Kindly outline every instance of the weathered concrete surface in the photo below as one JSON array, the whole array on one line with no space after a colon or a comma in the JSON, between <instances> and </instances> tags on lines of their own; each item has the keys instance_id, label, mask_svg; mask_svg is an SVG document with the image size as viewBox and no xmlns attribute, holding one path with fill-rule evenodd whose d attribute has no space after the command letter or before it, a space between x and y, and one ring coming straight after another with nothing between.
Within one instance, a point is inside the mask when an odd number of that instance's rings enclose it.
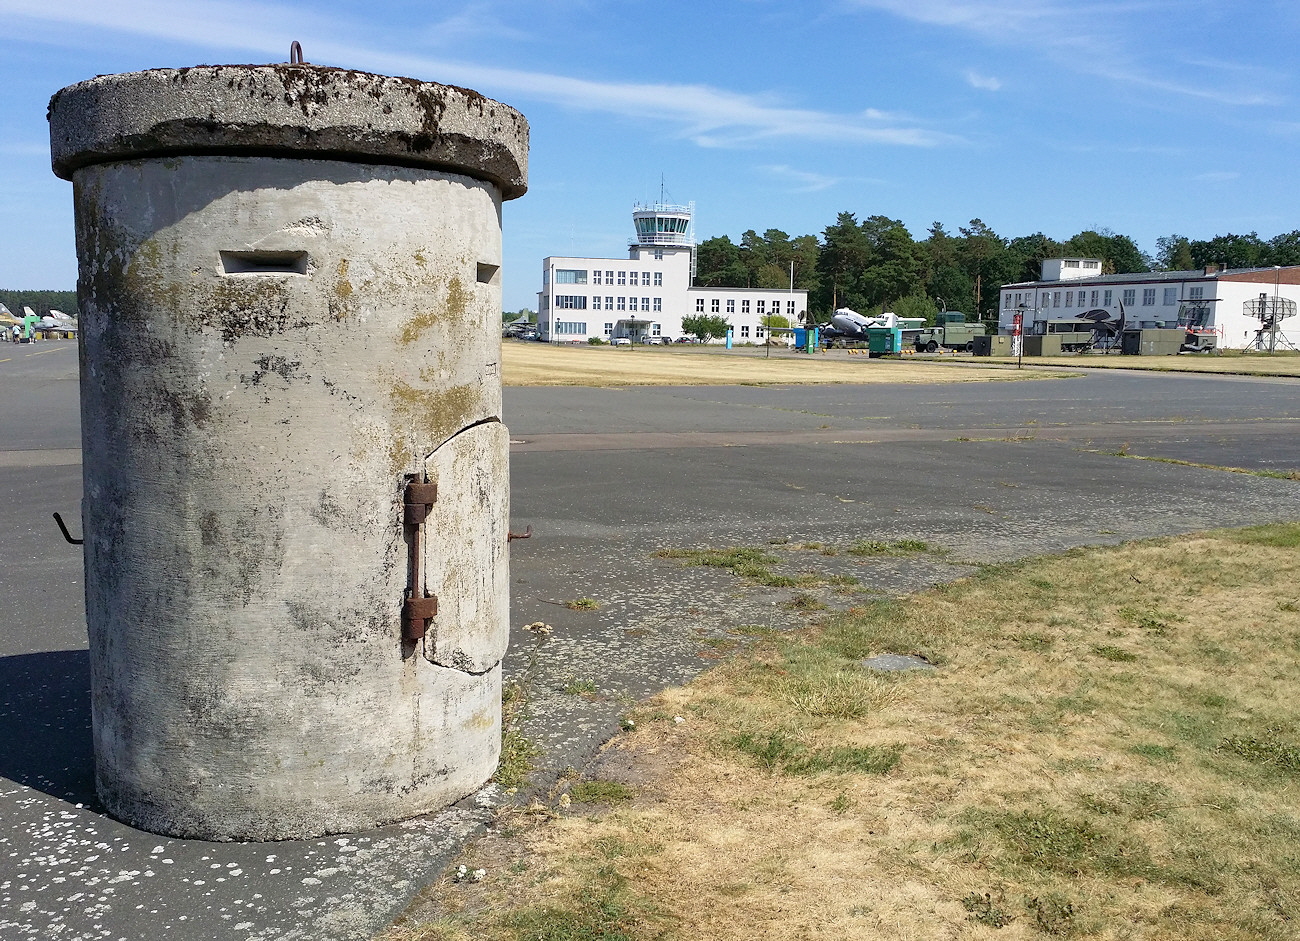
<instances>
[{"instance_id":1,"label":"weathered concrete surface","mask_svg":"<svg viewBox=\"0 0 1300 941\"><path fill-rule=\"evenodd\" d=\"M805 618L785 605L792 592L759 588L725 573L652 556L657 549L748 544L788 555L794 565L861 577L861 591L895 594L958 577L974 563L1221 525L1237 525L1300 517L1300 483L1110 456L1127 440L1134 454L1195 453L1210 446L1221 464L1300 470L1300 434L1256 432L1264 424L1300 426L1300 382L1095 374L1076 380L934 387L916 385L806 388L505 389L504 409L515 444L511 507L516 531L532 523L534 538L512 544L512 641L502 678L530 689L524 733L543 747L537 785L545 790L567 766L583 767L635 698L697 674L740 624L782 627ZM12 430L24 451L0 466L0 594L7 602L0 642L0 937L88 941L106 937L148 941L368 940L453 859L460 840L492 817L490 790L440 813L364 833L276 843L213 843L152 837L104 815L91 787L88 681L76 550L61 542L48 513L74 507L81 488L61 456L76 444L75 404L61 389L76 382L73 344L58 340L31 357L0 364L0 400L27 411L26 422L0 414L0 455ZM622 450L569 450L570 431L732 434L736 431L821 429L846 433L865 425L924 437L882 435L879 443L767 443L760 446L695 446L686 435L650 448L627 435ZM945 555L877 559L794 551L803 540L839 545L862 538L918 538L951 550ZM552 602L586 596L603 602L599 611L572 611ZM555 626L545 639L522 629L536 619ZM572 691L579 679L596 685L594 695ZM1035 439L1043 427L1069 439ZM1235 443L1218 429L1235 423ZM940 485L954 496L936 500Z\"/></svg>"},{"instance_id":2,"label":"weathered concrete surface","mask_svg":"<svg viewBox=\"0 0 1300 941\"><path fill-rule=\"evenodd\" d=\"M448 805L486 781L500 749L500 667L507 634L507 433L499 426L500 192L479 153L461 173L435 169L461 154L447 141L469 139L519 157L527 132L464 123L470 106L491 111L491 103L460 90L335 70L264 67L207 67L104 77L63 91L51 105L56 168L74 181L79 266L85 557L97 787L109 811L147 831L207 839L283 839L365 829ZM411 569L400 501L407 477L424 479L426 472L479 538L450 552L426 552L429 586L489 596L448 598L424 642L403 642L400 615ZM429 133L441 120L443 149L406 140L403 128ZM397 160L383 163L404 147L430 159ZM429 525L423 543L434 548L441 534Z\"/></svg>"},{"instance_id":3,"label":"weathered concrete surface","mask_svg":"<svg viewBox=\"0 0 1300 941\"><path fill-rule=\"evenodd\" d=\"M523 195L527 188L528 124L515 109L465 88L323 66L278 64L157 69L94 78L60 90L50 102L52 164L57 175L70 180L77 169L94 163L175 155L220 154L331 158L374 164L390 164L452 170L492 183L507 200Z\"/></svg>"}]
</instances>

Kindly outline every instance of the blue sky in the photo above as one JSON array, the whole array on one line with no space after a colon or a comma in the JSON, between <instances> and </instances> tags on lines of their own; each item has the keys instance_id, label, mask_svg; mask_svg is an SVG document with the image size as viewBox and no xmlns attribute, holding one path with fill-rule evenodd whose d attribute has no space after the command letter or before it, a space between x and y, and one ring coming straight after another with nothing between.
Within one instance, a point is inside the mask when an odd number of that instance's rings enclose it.
<instances>
[{"instance_id":1,"label":"blue sky","mask_svg":"<svg viewBox=\"0 0 1300 941\"><path fill-rule=\"evenodd\" d=\"M661 179L672 201L694 201L699 238L777 227L792 235L819 233L842 211L900 218L919 239L936 219L952 231L977 216L1005 237L1041 232L1062 240L1086 228L1112 228L1151 252L1157 237L1174 233L1196 238L1255 230L1264 238L1300 227L1300 117L1295 50L1300 34L1300 5L1291 0L728 0L628 4L587 0L446 2L297 0L0 0L0 238L0 287L62 289L76 283L70 186L50 173L45 108L53 91L94 75L162 66L285 61L291 39L302 42L308 61L467 86L522 110L532 127L530 192L505 206L504 307L533 307L546 254L622 256L631 230L631 203L659 198Z\"/></svg>"}]
</instances>

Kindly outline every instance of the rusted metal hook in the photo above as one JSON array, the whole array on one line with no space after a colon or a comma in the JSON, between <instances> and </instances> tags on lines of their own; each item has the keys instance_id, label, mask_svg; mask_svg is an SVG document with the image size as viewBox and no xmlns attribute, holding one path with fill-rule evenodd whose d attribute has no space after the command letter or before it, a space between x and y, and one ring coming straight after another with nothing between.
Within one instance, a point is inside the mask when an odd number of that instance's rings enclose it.
<instances>
[{"instance_id":1,"label":"rusted metal hook","mask_svg":"<svg viewBox=\"0 0 1300 941\"><path fill-rule=\"evenodd\" d=\"M300 65L309 64L304 61L301 43L295 40L291 42L290 53L290 64Z\"/></svg>"},{"instance_id":2,"label":"rusted metal hook","mask_svg":"<svg viewBox=\"0 0 1300 941\"><path fill-rule=\"evenodd\" d=\"M530 523L522 534L518 534L508 531L508 536L507 541L527 539L532 536L533 532L531 524Z\"/></svg>"},{"instance_id":3,"label":"rusted metal hook","mask_svg":"<svg viewBox=\"0 0 1300 941\"><path fill-rule=\"evenodd\" d=\"M53 517L60 529L65 539L69 544L78 545L84 544L84 539L76 539L72 537L59 512L54 512Z\"/></svg>"}]
</instances>

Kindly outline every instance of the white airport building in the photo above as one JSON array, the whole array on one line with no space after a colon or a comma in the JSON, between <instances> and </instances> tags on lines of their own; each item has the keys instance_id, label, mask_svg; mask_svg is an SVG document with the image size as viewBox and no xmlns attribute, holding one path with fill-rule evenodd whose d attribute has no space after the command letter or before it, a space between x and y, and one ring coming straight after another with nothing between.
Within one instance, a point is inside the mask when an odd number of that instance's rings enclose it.
<instances>
[{"instance_id":1,"label":"white airport building","mask_svg":"<svg viewBox=\"0 0 1300 941\"><path fill-rule=\"evenodd\" d=\"M1193 271L1166 271L1103 275L1101 260L1084 258L1044 259L1038 281L1004 285L1001 289L1000 333L1011 333L1015 314L1022 313L1025 334L1036 335L1065 329L1071 321L1122 323L1129 328L1187 328L1216 335L1218 348L1267 350L1300 348L1300 318L1295 316L1300 295L1300 266L1229 270L1217 264Z\"/></svg>"},{"instance_id":2,"label":"white airport building","mask_svg":"<svg viewBox=\"0 0 1300 941\"><path fill-rule=\"evenodd\" d=\"M633 207L634 232L626 258L547 256L543 261L542 288L538 295L538 327L541 341L584 343L593 337L607 342L622 337L639 343L654 337L670 342L684 335L681 318L695 314L718 315L732 325L732 341L740 344L766 341L768 333L763 318L779 314L795 327L807 313L807 291L800 289L719 288L694 286L695 244L692 219L695 205L656 204Z\"/></svg>"}]
</instances>

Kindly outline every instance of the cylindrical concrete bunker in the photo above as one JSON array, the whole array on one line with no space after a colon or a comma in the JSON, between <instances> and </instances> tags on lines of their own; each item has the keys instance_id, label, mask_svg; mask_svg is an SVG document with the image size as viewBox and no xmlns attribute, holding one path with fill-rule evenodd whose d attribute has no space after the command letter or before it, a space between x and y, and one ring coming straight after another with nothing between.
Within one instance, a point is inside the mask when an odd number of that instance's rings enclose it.
<instances>
[{"instance_id":1,"label":"cylindrical concrete bunker","mask_svg":"<svg viewBox=\"0 0 1300 941\"><path fill-rule=\"evenodd\" d=\"M507 641L508 436L500 421L501 203L526 191L527 123L517 111L465 89L339 69L294 64L163 69L95 78L57 92L50 105L53 170L74 185L79 281L86 594L97 788L110 813L147 831L208 839L281 840L367 828L443 807L480 786L495 769L500 747L500 665Z\"/></svg>"}]
</instances>

